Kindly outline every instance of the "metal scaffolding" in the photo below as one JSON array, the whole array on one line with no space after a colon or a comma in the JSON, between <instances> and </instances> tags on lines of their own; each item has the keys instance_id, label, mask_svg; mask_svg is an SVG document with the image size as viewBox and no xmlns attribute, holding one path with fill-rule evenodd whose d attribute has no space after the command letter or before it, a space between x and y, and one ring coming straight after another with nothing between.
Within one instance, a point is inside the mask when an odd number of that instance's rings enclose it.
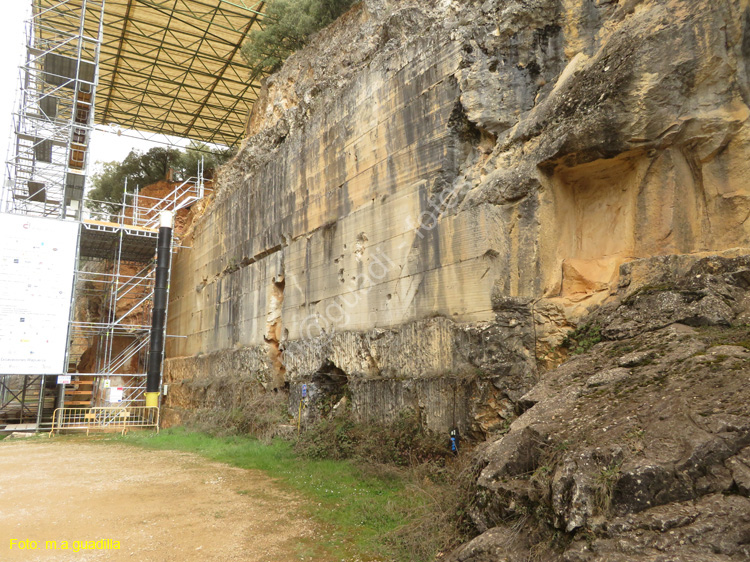
<instances>
[{"instance_id":1,"label":"metal scaffolding","mask_svg":"<svg viewBox=\"0 0 750 562\"><path fill-rule=\"evenodd\" d=\"M116 402L119 409L142 408L145 402L146 375L156 263L154 259L159 229L158 219L163 211L177 212L202 198L206 192L200 167L198 176L175 186L168 195L160 199L126 192L117 212L108 220L82 220L80 224L65 364L69 381L58 385L59 377L38 375L31 376L11 375L0 376L0 425L9 424L0 431L12 431L21 429L48 430L54 409L97 408L99 427L107 426L102 416L109 415L111 403ZM111 411L113 424L119 420L115 409ZM112 399L113 388L118 398ZM179 242L175 239L173 252Z\"/></svg>"},{"instance_id":2,"label":"metal scaffolding","mask_svg":"<svg viewBox=\"0 0 750 562\"><path fill-rule=\"evenodd\" d=\"M15 134L15 149L6 166L6 180L0 200L1 211L56 218L80 218L88 162L87 158L92 130L96 92L97 68L99 60L105 0L61 0L46 8L34 2L31 18L26 22L26 52L24 64L19 68L18 106L13 116L13 127Z\"/></svg>"},{"instance_id":3,"label":"metal scaffolding","mask_svg":"<svg viewBox=\"0 0 750 562\"><path fill-rule=\"evenodd\" d=\"M58 0L47 4L38 1L32 2L31 18L25 23L25 55L23 64L19 67L17 105L12 117L14 145L6 163L6 176L0 196L0 211L39 217L79 220L81 216L95 106L97 71L100 53L105 0ZM43 420L50 417L55 404L56 377L41 375L1 375L0 380L0 422L13 424L14 429L39 428Z\"/></svg>"},{"instance_id":4,"label":"metal scaffolding","mask_svg":"<svg viewBox=\"0 0 750 562\"><path fill-rule=\"evenodd\" d=\"M0 196L0 211L51 217L80 219L88 164L88 152L93 128L156 135L170 135L225 146L237 146L243 138L247 116L259 93L264 70L248 66L241 54L241 45L251 31L262 28L265 1L240 0L32 0L32 15L26 23L26 58L19 70L19 100L13 119L15 146L6 166L6 178Z\"/></svg>"},{"instance_id":5,"label":"metal scaffolding","mask_svg":"<svg viewBox=\"0 0 750 562\"><path fill-rule=\"evenodd\" d=\"M105 221L87 219L83 208L93 127L130 128L143 134L171 135L235 147L243 137L246 117L260 90L261 70L248 68L239 51L249 31L262 27L264 2L245 0L31 0L32 14L25 26L26 54L18 76L18 100L12 121L14 138L0 195L0 212L80 222L66 362L70 383L56 385L58 377L51 375L0 375L0 432L4 423L31 424L40 430L55 408L87 406L94 407L108 403L107 383L123 390L120 404L137 406L143 399L154 274L154 257L160 212L183 209L204 196L203 173L175 187L167 197L157 200L126 192L119 210ZM97 311L81 311L84 302L99 302Z\"/></svg>"},{"instance_id":6,"label":"metal scaffolding","mask_svg":"<svg viewBox=\"0 0 750 562\"><path fill-rule=\"evenodd\" d=\"M74 311L71 323L67 364L76 381L85 381L82 388L75 387L58 399L58 407L75 406L103 407L108 401L106 391L115 381L123 393L120 404L126 406L143 406L154 288L155 256L160 214L164 211L177 212L204 197L206 191L201 164L198 176L176 185L168 195L161 199L125 192L119 210L111 222L87 220L82 222L73 302L93 302L98 304L98 318L91 318L83 311Z\"/></svg>"}]
</instances>

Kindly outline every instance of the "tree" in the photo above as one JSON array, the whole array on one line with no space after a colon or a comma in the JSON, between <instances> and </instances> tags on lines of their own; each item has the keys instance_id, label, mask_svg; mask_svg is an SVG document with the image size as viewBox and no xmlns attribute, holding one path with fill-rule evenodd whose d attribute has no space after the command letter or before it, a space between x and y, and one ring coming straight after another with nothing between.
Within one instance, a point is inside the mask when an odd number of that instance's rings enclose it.
<instances>
[{"instance_id":1,"label":"tree","mask_svg":"<svg viewBox=\"0 0 750 562\"><path fill-rule=\"evenodd\" d=\"M165 178L170 166L179 160L182 151L172 148L155 147L144 153L133 149L121 163L115 162L104 163L102 172L92 175L93 189L88 193L86 206L96 212L110 214L117 212L118 206L122 201L124 189L127 183L128 192L133 192L139 188L156 182Z\"/></svg>"},{"instance_id":2,"label":"tree","mask_svg":"<svg viewBox=\"0 0 750 562\"><path fill-rule=\"evenodd\" d=\"M203 159L204 178L212 178L219 166L225 163L236 154L236 149L228 148L217 150L211 150L209 145L192 139L190 143L181 154L174 168L179 179L185 180L198 175L199 162Z\"/></svg>"},{"instance_id":3,"label":"tree","mask_svg":"<svg viewBox=\"0 0 750 562\"><path fill-rule=\"evenodd\" d=\"M333 22L353 4L355 0L269 0L266 4L264 23L264 29L256 29L251 32L242 48L242 53L251 67L259 71L273 72L279 69L288 56L306 45L311 35Z\"/></svg>"},{"instance_id":4,"label":"tree","mask_svg":"<svg viewBox=\"0 0 750 562\"><path fill-rule=\"evenodd\" d=\"M210 150L209 145L196 141L192 141L184 151L174 148L155 147L144 153L133 149L122 162L104 162L102 171L92 176L93 189L87 195L86 206L97 214L104 216L116 214L120 209L126 184L128 193L132 193L141 188L165 179L170 169L174 170L174 180L183 181L193 177L197 177L199 160L203 157L204 165L204 178L211 178L215 170L234 155L234 149Z\"/></svg>"}]
</instances>

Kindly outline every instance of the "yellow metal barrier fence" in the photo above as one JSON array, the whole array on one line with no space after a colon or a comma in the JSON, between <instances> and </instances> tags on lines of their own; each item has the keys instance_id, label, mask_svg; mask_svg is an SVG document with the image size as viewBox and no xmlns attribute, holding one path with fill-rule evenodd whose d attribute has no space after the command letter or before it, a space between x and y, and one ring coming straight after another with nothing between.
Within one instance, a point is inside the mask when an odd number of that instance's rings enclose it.
<instances>
[{"instance_id":1,"label":"yellow metal barrier fence","mask_svg":"<svg viewBox=\"0 0 750 562\"><path fill-rule=\"evenodd\" d=\"M52 428L49 434L50 438L55 431L68 430L86 430L87 436L90 431L100 431L117 430L124 434L128 429L153 427L159 433L159 408L143 406L130 406L128 407L103 407L81 408L58 408L53 412Z\"/></svg>"}]
</instances>

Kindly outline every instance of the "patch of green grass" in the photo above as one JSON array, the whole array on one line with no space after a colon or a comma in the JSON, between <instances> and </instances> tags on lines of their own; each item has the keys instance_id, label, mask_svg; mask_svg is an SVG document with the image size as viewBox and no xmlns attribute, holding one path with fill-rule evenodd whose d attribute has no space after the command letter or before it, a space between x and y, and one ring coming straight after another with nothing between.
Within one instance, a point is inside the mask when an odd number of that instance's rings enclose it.
<instances>
[{"instance_id":1,"label":"patch of green grass","mask_svg":"<svg viewBox=\"0 0 750 562\"><path fill-rule=\"evenodd\" d=\"M597 476L595 494L594 492L595 505L601 513L605 514L609 512L614 487L619 475L622 462L618 461L610 464L609 466L602 468Z\"/></svg>"},{"instance_id":2,"label":"patch of green grass","mask_svg":"<svg viewBox=\"0 0 750 562\"><path fill-rule=\"evenodd\" d=\"M351 461L310 459L296 455L293 444L277 439L267 443L243 436L211 436L178 428L163 431L158 434L133 433L115 440L152 449L167 449L193 452L210 459L246 469L262 470L307 498L308 514L330 531L320 538L321 546L330 554L339 557L355 554L369 556L387 555L389 559L410 560L388 543L387 538L409 523L410 518L428 509L430 497L407 485L407 481L392 473L379 476L366 474Z\"/></svg>"},{"instance_id":3,"label":"patch of green grass","mask_svg":"<svg viewBox=\"0 0 750 562\"><path fill-rule=\"evenodd\" d=\"M750 326L743 325L729 327L721 326L701 326L696 328L700 334L711 347L722 345L732 345L744 347L750 350Z\"/></svg>"},{"instance_id":4,"label":"patch of green grass","mask_svg":"<svg viewBox=\"0 0 750 562\"><path fill-rule=\"evenodd\" d=\"M639 427L637 427L630 430L630 431L625 434L625 438L628 439L641 439L645 434L645 430Z\"/></svg>"}]
</instances>

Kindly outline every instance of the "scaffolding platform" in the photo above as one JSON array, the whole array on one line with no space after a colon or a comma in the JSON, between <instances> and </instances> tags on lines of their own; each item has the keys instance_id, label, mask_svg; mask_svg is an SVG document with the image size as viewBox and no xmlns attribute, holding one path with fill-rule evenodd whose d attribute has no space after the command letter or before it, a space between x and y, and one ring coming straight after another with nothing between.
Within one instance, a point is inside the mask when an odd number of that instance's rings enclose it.
<instances>
[{"instance_id":1,"label":"scaffolding platform","mask_svg":"<svg viewBox=\"0 0 750 562\"><path fill-rule=\"evenodd\" d=\"M121 243L120 259L132 262L146 262L153 258L156 248L158 233L158 229L152 229L131 225L126 225L110 222L94 220L83 220L80 235L80 257L85 258L109 259L117 255Z\"/></svg>"}]
</instances>

